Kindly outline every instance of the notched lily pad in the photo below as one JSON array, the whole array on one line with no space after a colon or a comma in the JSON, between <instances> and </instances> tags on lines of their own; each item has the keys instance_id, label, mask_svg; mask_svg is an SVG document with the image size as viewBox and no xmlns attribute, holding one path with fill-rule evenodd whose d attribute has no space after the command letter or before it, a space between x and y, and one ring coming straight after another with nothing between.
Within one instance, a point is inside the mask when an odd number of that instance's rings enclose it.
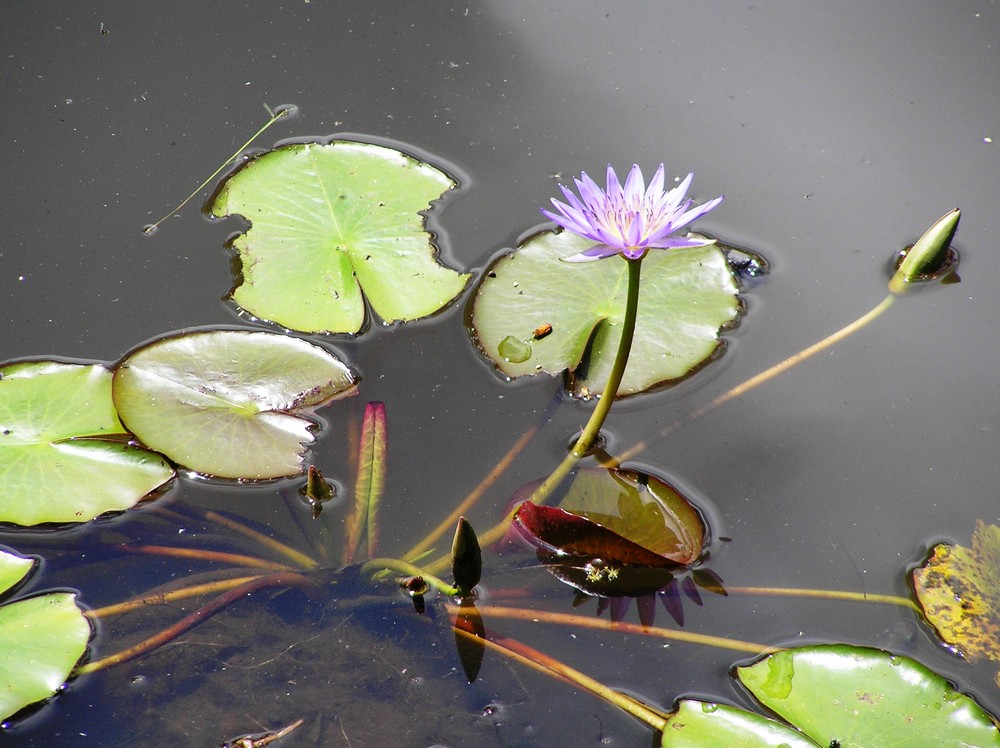
<instances>
[{"instance_id":1,"label":"notched lily pad","mask_svg":"<svg viewBox=\"0 0 1000 748\"><path fill-rule=\"evenodd\" d=\"M912 574L915 593L925 615L943 641L956 648L970 661L985 659L1000 663L1000 527L978 521L972 539L972 548L966 548L959 545L941 544L935 546L926 562Z\"/></svg>"},{"instance_id":2,"label":"notched lily pad","mask_svg":"<svg viewBox=\"0 0 1000 748\"><path fill-rule=\"evenodd\" d=\"M336 140L325 144L310 143L281 146L248 162L225 182L210 209L215 216L243 215L252 227L233 242L241 264L241 278L231 296L238 305L254 315L295 330L313 333L356 333L362 329L366 316L364 298L385 323L423 318L443 308L463 290L469 277L437 263L433 236L425 229L423 213L443 194L457 184L443 171L394 149L366 143Z\"/></svg>"},{"instance_id":3,"label":"notched lily pad","mask_svg":"<svg viewBox=\"0 0 1000 748\"><path fill-rule=\"evenodd\" d=\"M26 525L88 521L106 512L126 510L172 479L175 471L161 455L127 444L127 434L116 414L111 395L112 372L99 364L72 364L54 361L30 361L0 365L0 521Z\"/></svg>"},{"instance_id":4,"label":"notched lily pad","mask_svg":"<svg viewBox=\"0 0 1000 748\"><path fill-rule=\"evenodd\" d=\"M560 261L593 245L591 241L567 232L543 232L528 239L517 250L500 258L489 270L476 293L470 312L475 343L505 377L514 378L546 372L553 375L567 372L570 390L578 397L600 395L616 354L623 321L627 286L627 264L618 258L578 264ZM655 386L683 378L716 356L720 349L720 330L736 323L741 311L737 284L722 246L710 246L650 252L643 261L638 317L632 351L618 395L632 395Z\"/></svg>"},{"instance_id":5,"label":"notched lily pad","mask_svg":"<svg viewBox=\"0 0 1000 748\"><path fill-rule=\"evenodd\" d=\"M306 417L316 408L336 398L353 393L357 378L346 365L321 347L279 334L244 331L202 331L159 340L135 351L120 364L114 376L113 399L122 420L143 443L189 469L210 476L250 479L266 479L302 473L303 447L313 442L313 422Z\"/></svg>"},{"instance_id":6,"label":"notched lily pad","mask_svg":"<svg viewBox=\"0 0 1000 748\"><path fill-rule=\"evenodd\" d=\"M84 655L92 632L89 622L75 602L75 594L60 592L52 592L17 600L0 606L0 696L0 722L28 706L48 698L61 689L76 665ZM18 582L33 569L34 561L0 550L0 574L5 580L2 592ZM21 577L14 578L13 569L21 570Z\"/></svg>"}]
</instances>

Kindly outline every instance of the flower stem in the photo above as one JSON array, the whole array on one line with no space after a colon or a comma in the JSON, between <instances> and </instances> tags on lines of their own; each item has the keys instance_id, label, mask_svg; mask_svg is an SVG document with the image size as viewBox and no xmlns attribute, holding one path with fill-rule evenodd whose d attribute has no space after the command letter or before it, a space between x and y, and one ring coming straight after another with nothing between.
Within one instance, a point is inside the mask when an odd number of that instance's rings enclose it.
<instances>
[{"instance_id":1,"label":"flower stem","mask_svg":"<svg viewBox=\"0 0 1000 748\"><path fill-rule=\"evenodd\" d=\"M617 395L631 351L637 317L640 283L641 257L634 260L624 258L627 264L628 281L625 313L618 350L607 381L596 406L581 434L573 447L548 478L536 488L528 500L534 503L543 503L582 457L586 456L595 443ZM479 536L479 543L484 546L502 539L507 530L513 515L508 515L499 523ZM439 571L447 567L451 557L444 556L424 567L431 572Z\"/></svg>"},{"instance_id":2,"label":"flower stem","mask_svg":"<svg viewBox=\"0 0 1000 748\"><path fill-rule=\"evenodd\" d=\"M595 408L575 445L553 472L532 494L528 499L534 503L543 503L581 458L586 456L596 441L614 402L627 365L633 341L638 307L640 283L641 258L633 260L626 259L628 270L628 283L626 305L621 337L615 359L607 381Z\"/></svg>"}]
</instances>

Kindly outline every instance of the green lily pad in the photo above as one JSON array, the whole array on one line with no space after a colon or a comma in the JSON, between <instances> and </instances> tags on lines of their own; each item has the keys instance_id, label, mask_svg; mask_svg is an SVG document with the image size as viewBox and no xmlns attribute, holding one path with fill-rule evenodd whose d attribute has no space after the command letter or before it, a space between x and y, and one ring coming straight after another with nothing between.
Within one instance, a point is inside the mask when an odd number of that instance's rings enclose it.
<instances>
[{"instance_id":1,"label":"green lily pad","mask_svg":"<svg viewBox=\"0 0 1000 748\"><path fill-rule=\"evenodd\" d=\"M215 216L243 215L253 226L233 242L243 270L232 297L239 306L256 316L305 333L356 333L363 328L366 314L362 291L376 314L386 323L423 318L443 308L463 290L469 277L437 263L431 234L424 227L423 211L456 183L444 172L391 148L352 141L333 141L327 144L306 143L279 147L252 160L225 182L211 209Z\"/></svg>"},{"instance_id":2,"label":"green lily pad","mask_svg":"<svg viewBox=\"0 0 1000 748\"><path fill-rule=\"evenodd\" d=\"M927 618L943 641L956 648L971 662L984 658L1000 663L1000 527L979 521L973 534L971 548L947 544L937 544L923 566L913 571L914 590Z\"/></svg>"},{"instance_id":3,"label":"green lily pad","mask_svg":"<svg viewBox=\"0 0 1000 748\"><path fill-rule=\"evenodd\" d=\"M787 748L817 748L817 744L797 731L776 721L751 712L726 705L685 699L680 702L675 712L669 718L661 736L661 748L773 748L778 745Z\"/></svg>"},{"instance_id":4,"label":"green lily pad","mask_svg":"<svg viewBox=\"0 0 1000 748\"><path fill-rule=\"evenodd\" d=\"M174 470L162 456L128 444L124 439L126 433L116 414L111 395L112 373L104 366L32 360L0 366L0 521L26 525L88 521L105 512L126 510L174 477Z\"/></svg>"},{"instance_id":5,"label":"green lily pad","mask_svg":"<svg viewBox=\"0 0 1000 748\"><path fill-rule=\"evenodd\" d=\"M75 602L75 594L53 592L19 600L0 606L0 672L0 720L4 720L28 706L50 697L60 689L85 653L91 634L90 623ZM27 575L33 565L32 561L0 550L0 569L22 568Z\"/></svg>"},{"instance_id":6,"label":"green lily pad","mask_svg":"<svg viewBox=\"0 0 1000 748\"><path fill-rule=\"evenodd\" d=\"M37 560L10 553L0 551L0 597L8 592L24 580L37 564Z\"/></svg>"},{"instance_id":7,"label":"green lily pad","mask_svg":"<svg viewBox=\"0 0 1000 748\"><path fill-rule=\"evenodd\" d=\"M304 447L313 441L313 422L304 416L331 400L352 393L357 380L348 367L324 349L304 341L273 333L242 331L202 331L160 340L135 351L120 365L114 375L113 398L122 420L143 443L191 470L210 476L251 479L267 479L301 473Z\"/></svg>"},{"instance_id":8,"label":"green lily pad","mask_svg":"<svg viewBox=\"0 0 1000 748\"><path fill-rule=\"evenodd\" d=\"M472 321L476 343L506 377L514 378L546 372L553 375L568 371L571 391L582 398L600 394L612 366L620 338L627 290L627 263L617 257L586 263L565 263L560 260L592 246L594 242L567 232L544 232L531 237L515 251L500 258L488 271L473 302ZM737 284L719 245L651 252L643 260L637 325L630 358L618 394L635 394L659 384L681 379L714 357L720 348L719 330L736 322L740 311Z\"/></svg>"},{"instance_id":9,"label":"green lily pad","mask_svg":"<svg viewBox=\"0 0 1000 748\"><path fill-rule=\"evenodd\" d=\"M864 746L870 748L912 746L980 746L1000 746L1000 732L991 717L971 698L958 692L943 678L916 661L875 649L838 644L803 647L774 653L749 666L737 668L737 677L765 707L800 730L820 745Z\"/></svg>"}]
</instances>

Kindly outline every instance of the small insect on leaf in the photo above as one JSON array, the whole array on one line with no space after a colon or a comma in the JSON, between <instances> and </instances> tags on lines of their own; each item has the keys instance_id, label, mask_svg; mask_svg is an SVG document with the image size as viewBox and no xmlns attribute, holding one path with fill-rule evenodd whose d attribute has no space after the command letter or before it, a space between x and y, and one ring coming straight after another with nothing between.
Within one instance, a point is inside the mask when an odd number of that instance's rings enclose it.
<instances>
[{"instance_id":1,"label":"small insect on leaf","mask_svg":"<svg viewBox=\"0 0 1000 748\"><path fill-rule=\"evenodd\" d=\"M544 323L536 328L533 332L532 335L535 340L540 340L545 337L552 333L553 328L550 323Z\"/></svg>"}]
</instances>

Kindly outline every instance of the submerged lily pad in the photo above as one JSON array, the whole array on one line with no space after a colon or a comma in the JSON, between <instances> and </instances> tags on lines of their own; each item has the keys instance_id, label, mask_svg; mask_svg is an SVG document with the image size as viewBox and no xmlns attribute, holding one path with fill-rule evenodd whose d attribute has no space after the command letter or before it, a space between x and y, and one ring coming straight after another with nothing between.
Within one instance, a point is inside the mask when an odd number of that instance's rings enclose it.
<instances>
[{"instance_id":1,"label":"submerged lily pad","mask_svg":"<svg viewBox=\"0 0 1000 748\"><path fill-rule=\"evenodd\" d=\"M1000 663L1000 527L979 521L972 537L972 549L958 545L938 544L923 566L913 571L914 589L925 615L943 641L956 648L970 661L984 658Z\"/></svg>"},{"instance_id":2,"label":"submerged lily pad","mask_svg":"<svg viewBox=\"0 0 1000 748\"><path fill-rule=\"evenodd\" d=\"M113 399L123 422L142 442L191 470L211 476L252 479L266 479L302 473L303 447L313 441L313 422L304 416L330 400L352 393L357 380L348 367L324 349L304 341L277 334L245 331L203 331L157 341L137 350L122 363L114 375Z\"/></svg>"},{"instance_id":3,"label":"submerged lily pad","mask_svg":"<svg viewBox=\"0 0 1000 748\"><path fill-rule=\"evenodd\" d=\"M749 666L737 668L737 677L765 707L800 730L821 746L839 745L872 748L903 746L1000 746L1000 732L991 717L969 697L956 691L945 679L914 660L875 649L837 644L809 646L774 653Z\"/></svg>"},{"instance_id":4,"label":"submerged lily pad","mask_svg":"<svg viewBox=\"0 0 1000 748\"><path fill-rule=\"evenodd\" d=\"M578 471L558 507L537 505L529 501L522 502L513 517L513 528L538 549L539 558L553 574L566 583L588 594L606 597L641 596L663 589L672 583L674 572L685 569L701 558L707 531L701 515L695 506L670 485L652 475L621 469L587 468Z\"/></svg>"},{"instance_id":5,"label":"submerged lily pad","mask_svg":"<svg viewBox=\"0 0 1000 748\"><path fill-rule=\"evenodd\" d=\"M91 635L90 625L71 593L54 592L18 600L0 607L0 672L0 722L28 706L50 697L60 689L84 654ZM0 594L21 580L34 565L34 561L0 550L0 568L5 571L16 568L23 570L21 577L14 578L4 573L6 587L0 587Z\"/></svg>"},{"instance_id":6,"label":"submerged lily pad","mask_svg":"<svg viewBox=\"0 0 1000 748\"><path fill-rule=\"evenodd\" d=\"M303 332L356 333L365 325L365 297L383 322L411 321L437 312L462 291L469 277L437 263L431 234L425 229L422 213L445 192L457 186L447 174L394 149L360 142L334 141L327 144L309 143L283 146L255 158L226 181L211 208L214 216L243 215L253 226L234 241L242 268L240 281L233 293L233 301L256 316Z\"/></svg>"},{"instance_id":7,"label":"submerged lily pad","mask_svg":"<svg viewBox=\"0 0 1000 748\"><path fill-rule=\"evenodd\" d=\"M29 361L0 366L0 521L28 525L88 521L103 513L126 510L174 477L174 470L162 456L126 443L126 432L116 414L111 395L112 372L102 365L69 364L55 361Z\"/></svg>"},{"instance_id":8,"label":"submerged lily pad","mask_svg":"<svg viewBox=\"0 0 1000 748\"><path fill-rule=\"evenodd\" d=\"M568 371L571 391L578 396L600 395L616 354L624 318L627 283L627 264L617 257L589 263L565 263L560 260L594 245L592 241L567 232L544 232L534 236L493 265L476 293L471 318L477 345L507 378ZM643 261L637 324L630 357L618 394L634 394L660 384L683 378L718 354L720 329L735 322L739 315L738 287L723 250L717 244L693 248L651 251Z\"/></svg>"},{"instance_id":9,"label":"submerged lily pad","mask_svg":"<svg viewBox=\"0 0 1000 748\"><path fill-rule=\"evenodd\" d=\"M653 475L625 469L585 468L577 471L558 507L539 506L528 502L523 502L514 517L515 524L527 538L540 547L563 555L600 557L606 561L627 564L675 568L691 564L701 556L706 534L704 522L698 509L673 487Z\"/></svg>"}]
</instances>

